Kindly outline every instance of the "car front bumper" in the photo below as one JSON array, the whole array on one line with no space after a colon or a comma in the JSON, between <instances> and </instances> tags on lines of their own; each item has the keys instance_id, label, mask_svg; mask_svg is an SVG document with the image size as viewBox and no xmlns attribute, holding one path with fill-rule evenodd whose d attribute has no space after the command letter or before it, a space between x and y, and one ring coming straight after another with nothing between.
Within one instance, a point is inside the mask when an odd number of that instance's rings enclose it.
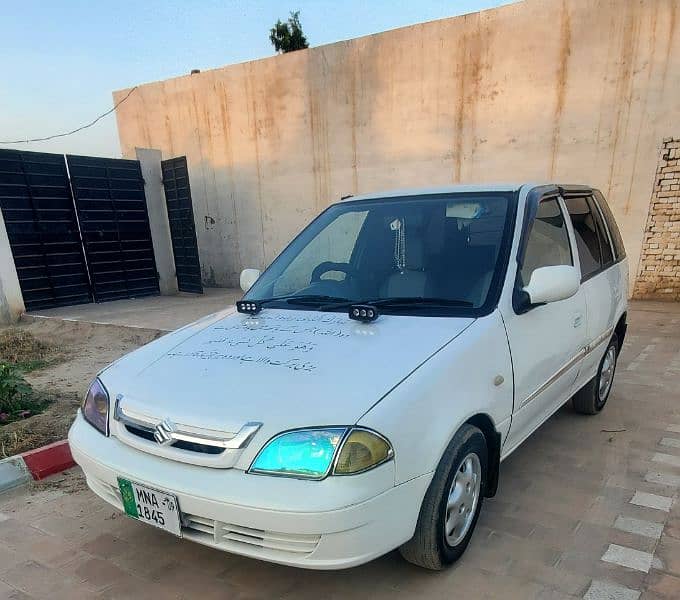
<instances>
[{"instance_id":1,"label":"car front bumper","mask_svg":"<svg viewBox=\"0 0 680 600\"><path fill-rule=\"evenodd\" d=\"M121 477L177 495L182 517L182 537L222 550L282 564L315 569L341 569L365 563L394 549L412 537L423 498L432 474L426 474L399 485L394 485L394 461L360 475L328 478L322 481L310 481L248 474L238 469L215 469L176 462L139 451L112 437L104 437L78 415L69 433L69 441L74 459L83 470L90 488L108 502L123 511L117 479Z\"/></svg>"}]
</instances>

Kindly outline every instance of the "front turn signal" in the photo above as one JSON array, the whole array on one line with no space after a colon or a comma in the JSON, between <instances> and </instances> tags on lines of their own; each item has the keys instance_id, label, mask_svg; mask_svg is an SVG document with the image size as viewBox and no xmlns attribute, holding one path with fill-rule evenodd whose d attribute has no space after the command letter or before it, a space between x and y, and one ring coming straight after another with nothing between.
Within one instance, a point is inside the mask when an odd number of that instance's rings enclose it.
<instances>
[{"instance_id":1,"label":"front turn signal","mask_svg":"<svg viewBox=\"0 0 680 600\"><path fill-rule=\"evenodd\" d=\"M360 473L373 468L391 459L394 454L392 447L388 441L377 433L364 429L357 428L352 430L343 442L334 470L335 475L347 475Z\"/></svg>"}]
</instances>

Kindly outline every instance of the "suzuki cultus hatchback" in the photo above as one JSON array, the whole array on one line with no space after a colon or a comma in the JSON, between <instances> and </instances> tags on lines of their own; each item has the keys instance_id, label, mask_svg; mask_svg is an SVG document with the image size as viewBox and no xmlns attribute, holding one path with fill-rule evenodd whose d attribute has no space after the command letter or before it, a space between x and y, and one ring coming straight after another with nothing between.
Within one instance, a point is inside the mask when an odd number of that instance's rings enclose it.
<instances>
[{"instance_id":1,"label":"suzuki cultus hatchback","mask_svg":"<svg viewBox=\"0 0 680 600\"><path fill-rule=\"evenodd\" d=\"M97 374L69 434L72 452L95 493L131 517L175 535L233 553L299 567L333 569L361 564L398 547L408 561L437 570L460 558L472 535L485 498L496 494L500 463L567 400L581 413L598 414L608 400L626 328L628 265L619 230L601 193L588 187L526 184L401 191L350 198L329 207L304 229L263 273L248 268L240 278L246 294L237 305L167 335L127 355Z\"/></svg>"}]
</instances>

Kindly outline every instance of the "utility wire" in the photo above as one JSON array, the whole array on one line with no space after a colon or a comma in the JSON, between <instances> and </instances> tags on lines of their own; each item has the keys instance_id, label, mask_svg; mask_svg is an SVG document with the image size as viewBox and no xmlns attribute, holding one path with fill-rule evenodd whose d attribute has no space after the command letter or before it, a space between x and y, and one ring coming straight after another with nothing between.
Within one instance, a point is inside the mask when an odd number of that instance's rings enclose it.
<instances>
[{"instance_id":1,"label":"utility wire","mask_svg":"<svg viewBox=\"0 0 680 600\"><path fill-rule=\"evenodd\" d=\"M0 141L0 144L15 144L45 141L68 136L76 133L93 126L94 125L103 118L113 112L119 106L129 98L132 93L136 90L138 86L135 86L129 91L127 95L118 102L109 110L95 118L94 120L71 131L40 138L36 138L20 140Z\"/></svg>"}]
</instances>

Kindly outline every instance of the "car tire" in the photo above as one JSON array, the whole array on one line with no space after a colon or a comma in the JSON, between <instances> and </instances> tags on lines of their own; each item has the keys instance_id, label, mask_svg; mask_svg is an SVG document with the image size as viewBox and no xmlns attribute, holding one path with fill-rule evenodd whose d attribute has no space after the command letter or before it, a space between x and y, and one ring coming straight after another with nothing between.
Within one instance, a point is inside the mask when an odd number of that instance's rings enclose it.
<instances>
[{"instance_id":1,"label":"car tire","mask_svg":"<svg viewBox=\"0 0 680 600\"><path fill-rule=\"evenodd\" d=\"M608 343L607 348L600 362L596 376L592 379L573 396L573 406L576 412L583 414L592 415L599 413L604 407L611 391L615 374L619 349L618 337L614 334Z\"/></svg>"},{"instance_id":2,"label":"car tire","mask_svg":"<svg viewBox=\"0 0 680 600\"><path fill-rule=\"evenodd\" d=\"M476 427L466 424L458 431L449 444L435 472L422 504L413 538L400 547L400 553L409 562L431 570L441 570L456 561L464 552L473 534L482 506L487 482L488 462L488 450L484 434Z\"/></svg>"}]
</instances>

